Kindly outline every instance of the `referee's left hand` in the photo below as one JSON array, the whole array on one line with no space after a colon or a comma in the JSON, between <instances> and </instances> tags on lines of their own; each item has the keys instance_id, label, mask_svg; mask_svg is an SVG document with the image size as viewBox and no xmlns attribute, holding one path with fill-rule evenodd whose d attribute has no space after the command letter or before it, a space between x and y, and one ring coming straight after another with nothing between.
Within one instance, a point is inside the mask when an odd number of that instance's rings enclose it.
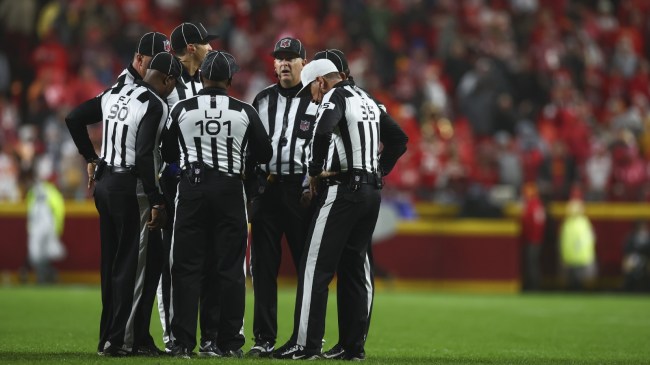
<instances>
[{"instance_id":1,"label":"referee's left hand","mask_svg":"<svg viewBox=\"0 0 650 365\"><path fill-rule=\"evenodd\" d=\"M94 181L93 177L96 165L94 162L91 162L87 164L87 168L88 180L87 188L90 189L94 186Z\"/></svg>"},{"instance_id":2,"label":"referee's left hand","mask_svg":"<svg viewBox=\"0 0 650 365\"><path fill-rule=\"evenodd\" d=\"M151 208L151 219L147 222L147 226L149 230L154 230L162 228L166 222L167 218L166 212L163 205L158 208Z\"/></svg>"}]
</instances>

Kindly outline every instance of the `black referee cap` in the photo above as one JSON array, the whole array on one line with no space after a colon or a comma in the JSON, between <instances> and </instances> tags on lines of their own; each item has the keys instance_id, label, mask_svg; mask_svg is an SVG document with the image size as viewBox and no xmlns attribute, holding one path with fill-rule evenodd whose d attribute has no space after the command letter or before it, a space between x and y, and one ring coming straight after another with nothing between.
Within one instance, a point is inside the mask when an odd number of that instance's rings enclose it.
<instances>
[{"instance_id":1,"label":"black referee cap","mask_svg":"<svg viewBox=\"0 0 650 365\"><path fill-rule=\"evenodd\" d=\"M167 52L160 52L154 56L149 66L149 70L150 69L156 70L173 77L177 79L177 86L182 88L186 88L186 87L181 77L182 71L182 66L179 60L171 54Z\"/></svg>"},{"instance_id":2,"label":"black referee cap","mask_svg":"<svg viewBox=\"0 0 650 365\"><path fill-rule=\"evenodd\" d=\"M240 70L240 69L233 55L223 51L210 51L206 56L200 68L201 76L209 80L218 81L227 80L232 78L234 74Z\"/></svg>"},{"instance_id":3,"label":"black referee cap","mask_svg":"<svg viewBox=\"0 0 650 365\"><path fill-rule=\"evenodd\" d=\"M314 60L323 59L328 59L334 63L337 68L339 72L342 72L349 76L350 72L347 60L343 52L337 49L325 49L327 50L317 52L314 56Z\"/></svg>"},{"instance_id":4,"label":"black referee cap","mask_svg":"<svg viewBox=\"0 0 650 365\"><path fill-rule=\"evenodd\" d=\"M271 56L277 57L277 53L284 53L282 52L293 54L303 59L306 59L306 51L301 41L297 39L289 37L285 37L276 42L274 49Z\"/></svg>"},{"instance_id":5,"label":"black referee cap","mask_svg":"<svg viewBox=\"0 0 650 365\"><path fill-rule=\"evenodd\" d=\"M170 43L166 35L158 32L148 32L141 37L139 42L137 48L136 52L143 55L152 57L158 53L163 52L170 52Z\"/></svg>"},{"instance_id":6,"label":"black referee cap","mask_svg":"<svg viewBox=\"0 0 650 365\"><path fill-rule=\"evenodd\" d=\"M219 36L209 34L206 28L200 23L193 23L185 22L176 27L172 32L170 36L171 40L171 47L174 51L178 51L184 48L189 44L206 44L210 41L219 38Z\"/></svg>"}]
</instances>

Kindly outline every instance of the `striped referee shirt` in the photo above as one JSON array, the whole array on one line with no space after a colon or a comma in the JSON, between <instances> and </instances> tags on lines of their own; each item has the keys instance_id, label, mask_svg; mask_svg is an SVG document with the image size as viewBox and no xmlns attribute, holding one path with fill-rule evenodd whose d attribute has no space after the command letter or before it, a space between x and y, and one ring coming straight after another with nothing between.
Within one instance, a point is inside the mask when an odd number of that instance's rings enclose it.
<instances>
[{"instance_id":1,"label":"striped referee shirt","mask_svg":"<svg viewBox=\"0 0 650 365\"><path fill-rule=\"evenodd\" d=\"M309 144L312 138L315 124L317 105L311 102L311 97L295 97L296 93L302 88L302 83L290 89L283 88L278 84L274 84L261 91L255 98L252 104L259 114L265 129L270 137L273 150L273 155L269 163L261 166L266 173L281 175L306 174L307 168Z\"/></svg>"},{"instance_id":2,"label":"striped referee shirt","mask_svg":"<svg viewBox=\"0 0 650 365\"><path fill-rule=\"evenodd\" d=\"M137 80L142 80L142 78L135 68L134 68L132 64L129 64L126 69L123 70L118 77L116 83L112 87L114 88L126 84L133 84Z\"/></svg>"},{"instance_id":3,"label":"striped referee shirt","mask_svg":"<svg viewBox=\"0 0 650 365\"><path fill-rule=\"evenodd\" d=\"M181 78L186 88L183 88L178 84L168 97L167 99L168 105L172 108L176 102L198 95L198 92L204 88L200 79L200 73L198 69L194 75L189 75L187 68L183 67Z\"/></svg>"},{"instance_id":4,"label":"striped referee shirt","mask_svg":"<svg viewBox=\"0 0 650 365\"><path fill-rule=\"evenodd\" d=\"M312 146L312 152L309 164L309 176L316 176L324 170L336 172L347 172L353 169L373 173L390 171L398 159L406 150L407 136L392 118L383 116L385 113L369 95L349 81L341 81L325 95L318 109L317 125ZM380 160L380 141L383 145Z\"/></svg>"},{"instance_id":5,"label":"striped referee shirt","mask_svg":"<svg viewBox=\"0 0 650 365\"><path fill-rule=\"evenodd\" d=\"M165 133L163 146L164 150L176 148L181 151L163 151L164 156L170 156L173 160L180 152L180 159L185 166L194 162L199 162L224 173L237 174L243 174L245 166L245 158L250 158L256 163L267 163L271 155L271 146L268 136L256 111L250 104L228 96L225 89L211 87L202 89L197 96L182 100L175 105L168 120Z\"/></svg>"},{"instance_id":6,"label":"striped referee shirt","mask_svg":"<svg viewBox=\"0 0 650 365\"><path fill-rule=\"evenodd\" d=\"M133 84L120 84L87 101L76 108L66 117L66 123L73 139L80 153L89 161L97 158L94 147L89 137L86 126L102 121L103 127L101 158L106 161L109 166L118 166L135 169L143 184L144 190L152 204L160 202L160 192L157 179L159 167L161 163L158 148L160 140L160 135L168 115L168 105L143 81L138 80Z\"/></svg>"}]
</instances>

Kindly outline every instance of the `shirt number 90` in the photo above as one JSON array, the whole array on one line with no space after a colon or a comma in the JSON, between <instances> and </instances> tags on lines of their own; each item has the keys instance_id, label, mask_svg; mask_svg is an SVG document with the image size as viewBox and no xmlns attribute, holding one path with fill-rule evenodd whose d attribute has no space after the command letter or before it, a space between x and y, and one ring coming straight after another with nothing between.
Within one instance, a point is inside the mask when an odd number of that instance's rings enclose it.
<instances>
[{"instance_id":1,"label":"shirt number 90","mask_svg":"<svg viewBox=\"0 0 650 365\"><path fill-rule=\"evenodd\" d=\"M217 120L209 120L205 121L201 120L194 124L199 127L201 136L205 134L211 135L213 136L218 134L222 131L222 126L227 128L227 135L230 136L231 134L231 121L220 122Z\"/></svg>"}]
</instances>

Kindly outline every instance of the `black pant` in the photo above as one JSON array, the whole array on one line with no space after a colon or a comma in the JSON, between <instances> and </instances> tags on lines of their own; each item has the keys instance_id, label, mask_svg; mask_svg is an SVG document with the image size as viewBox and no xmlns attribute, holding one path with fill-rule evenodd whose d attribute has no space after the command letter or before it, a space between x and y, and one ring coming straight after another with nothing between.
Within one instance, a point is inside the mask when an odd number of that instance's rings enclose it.
<instances>
[{"instance_id":1,"label":"black pant","mask_svg":"<svg viewBox=\"0 0 650 365\"><path fill-rule=\"evenodd\" d=\"M252 217L251 224L251 269L255 297L254 310L253 330L256 341L275 343L277 334L277 278L282 257L281 244L282 236L285 235L297 271L304 248L307 230L310 219L309 210L301 205L303 175L295 175L285 181L276 181L268 185L264 194L253 198L251 212Z\"/></svg>"},{"instance_id":2,"label":"black pant","mask_svg":"<svg viewBox=\"0 0 650 365\"><path fill-rule=\"evenodd\" d=\"M172 250L171 269L172 282L171 329L174 342L192 350L196 345L197 312L201 293L207 294L218 304L219 322L217 344L221 350L237 350L244 344L243 323L245 300L245 258L247 239L247 224L245 199L242 182L237 178L222 176L213 171L207 171L202 182L192 186L184 176L179 183ZM213 308L208 308L202 310L213 312Z\"/></svg>"},{"instance_id":3,"label":"black pant","mask_svg":"<svg viewBox=\"0 0 650 365\"><path fill-rule=\"evenodd\" d=\"M170 341L169 337L171 329L170 326L170 314L169 310L171 301L171 296L170 292L171 284L171 276L169 263L173 233L173 227L175 212L175 200L177 191L178 179L176 176L163 174L159 181L163 191L168 219L167 223L162 231L163 238L162 242L164 259L162 271L157 293L158 301L158 309L163 332L163 342L167 345Z\"/></svg>"},{"instance_id":4,"label":"black pant","mask_svg":"<svg viewBox=\"0 0 650 365\"><path fill-rule=\"evenodd\" d=\"M169 261L173 234L173 226L175 214L175 202L179 178L175 176L171 176L163 174L160 181L165 197L168 215L168 223L163 230L163 246L165 258L159 285L158 290L158 306L161 323L163 331L163 340L166 345L169 341L169 337L171 330L169 309L171 300L171 277ZM207 285L211 285L205 280L203 285L206 285L206 289L201 291L200 320L200 325L201 341L216 341L218 335L219 317L219 308L218 299L207 289Z\"/></svg>"},{"instance_id":5,"label":"black pant","mask_svg":"<svg viewBox=\"0 0 650 365\"><path fill-rule=\"evenodd\" d=\"M346 184L327 187L321 197L320 206L310 226L305 251L301 261L294 321L294 332L292 336L298 344L310 350L320 350L325 329L325 318L327 306L328 286L337 270L339 271L339 280L347 290L347 306L338 308L342 318L348 319L345 336L341 336L341 346L350 353L359 353L364 351L365 338L368 326L370 306L372 302L372 293L368 292L366 283L371 281L365 266L369 265L367 257L378 215L381 198L379 189L369 184L362 184L355 192Z\"/></svg>"},{"instance_id":6,"label":"black pant","mask_svg":"<svg viewBox=\"0 0 650 365\"><path fill-rule=\"evenodd\" d=\"M365 291L368 295L368 317L366 329L363 337L365 344L370 324L370 320L374 298L374 263L372 257L372 243L368 248L363 268L363 272L356 266L351 263L346 254L342 256L337 269L337 308L339 308L337 312L339 335L338 344L352 344L354 340L349 338L350 333L354 332L350 328L353 324L355 319L349 316L353 313L339 309L350 307L354 305L355 292L356 293Z\"/></svg>"},{"instance_id":7,"label":"black pant","mask_svg":"<svg viewBox=\"0 0 650 365\"><path fill-rule=\"evenodd\" d=\"M152 339L149 333L149 326L155 291L152 281L160 267L155 258L159 253L161 236L159 232L150 232L145 224L150 218L150 209L148 199L144 193L141 181L131 174L106 172L96 184L94 195L96 207L100 217L102 311L100 325L100 338L98 350L102 351L107 342L114 346L130 351L135 348L152 343Z\"/></svg>"}]
</instances>

